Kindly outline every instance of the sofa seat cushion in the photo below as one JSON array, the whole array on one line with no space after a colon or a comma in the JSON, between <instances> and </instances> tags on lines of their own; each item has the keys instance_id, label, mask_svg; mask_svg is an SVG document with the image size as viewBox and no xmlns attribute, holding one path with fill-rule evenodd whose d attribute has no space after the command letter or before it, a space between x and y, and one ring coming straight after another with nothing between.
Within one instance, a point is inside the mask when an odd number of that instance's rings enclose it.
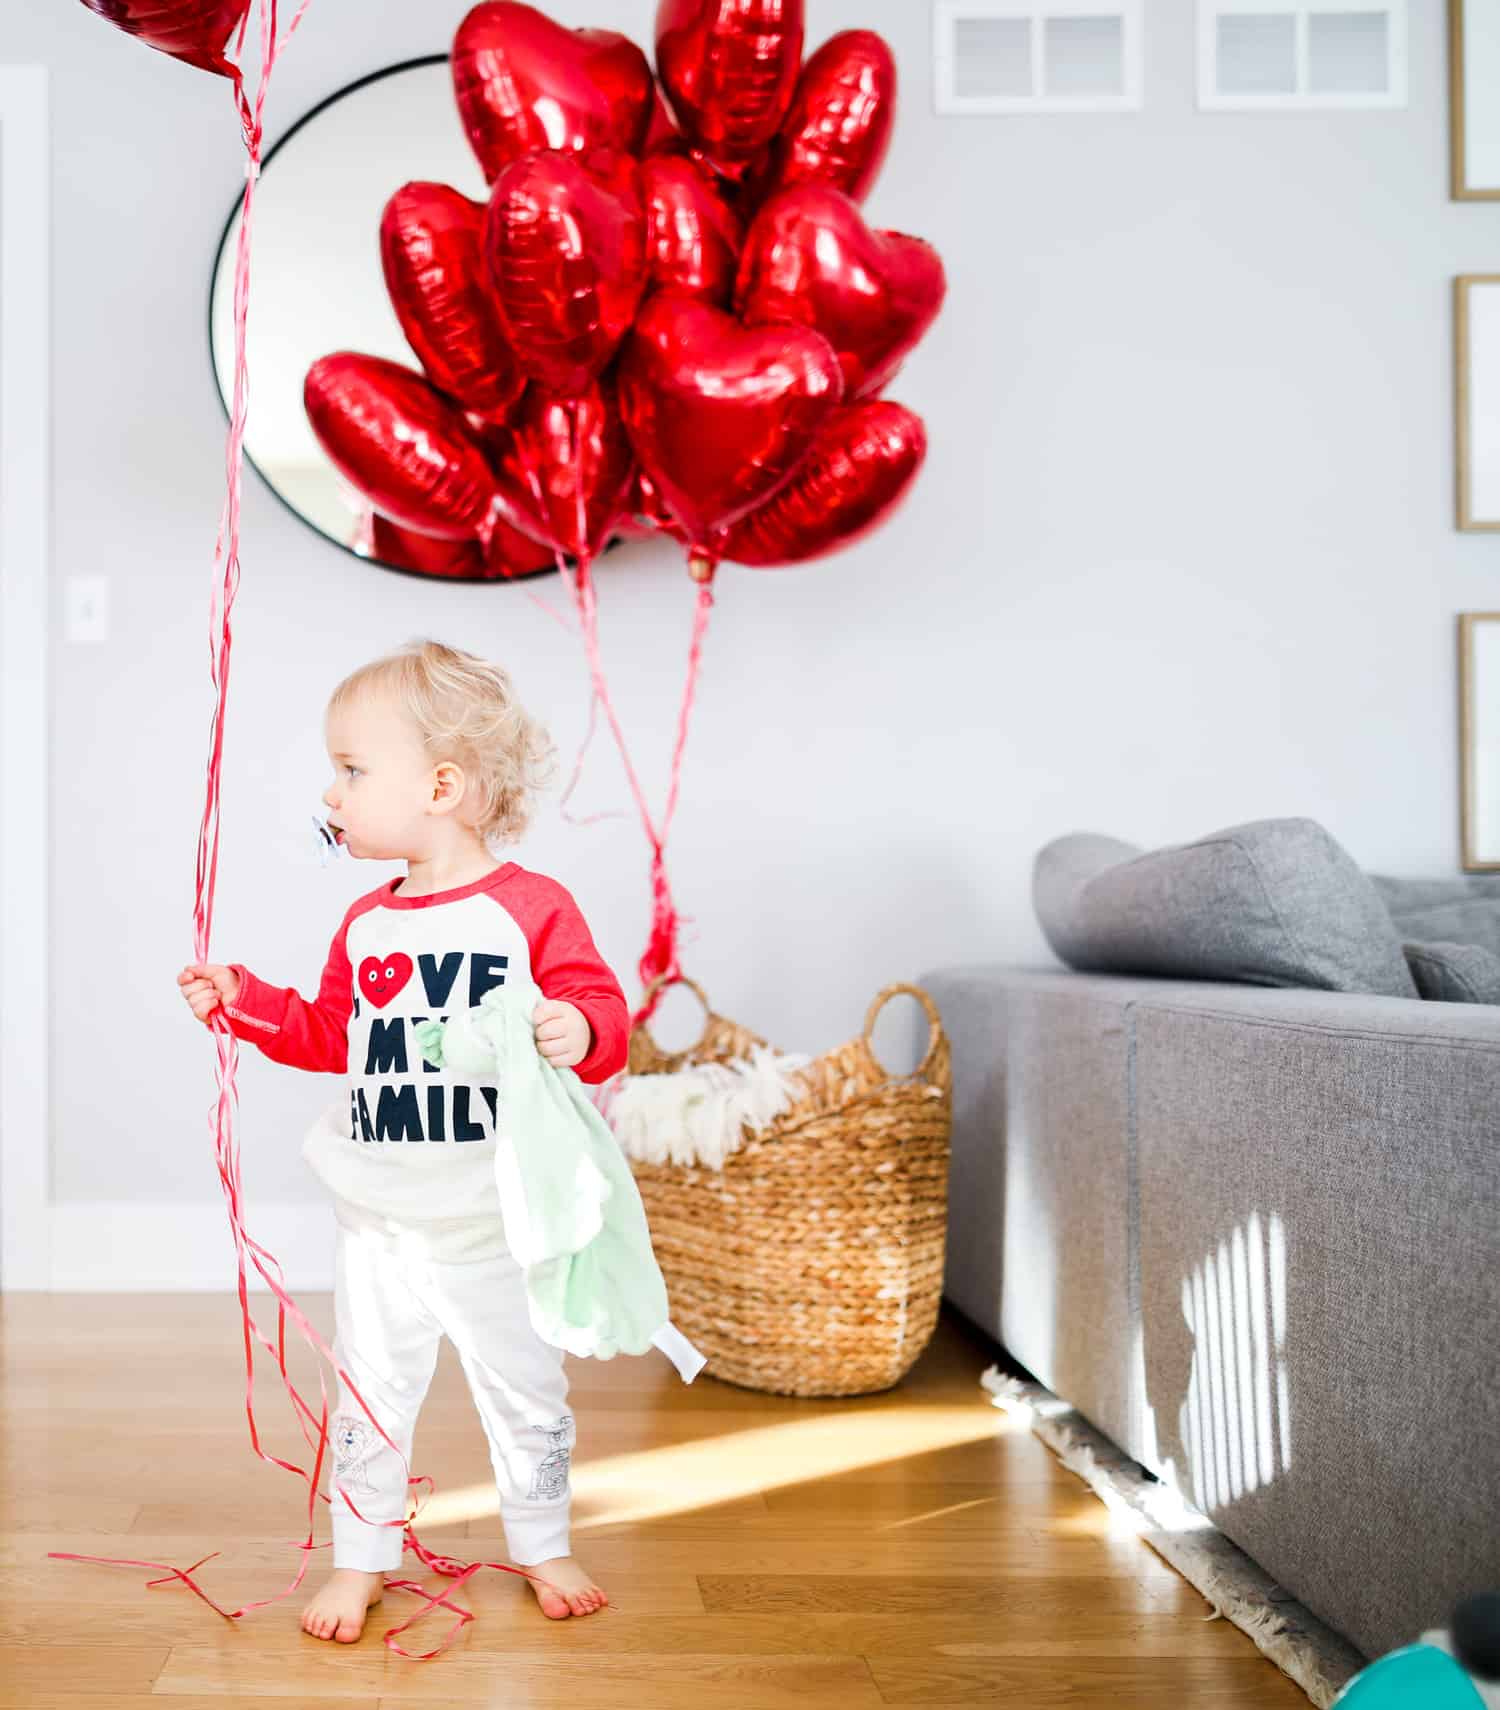
<instances>
[{"instance_id":1,"label":"sofa seat cushion","mask_svg":"<svg viewBox=\"0 0 1500 1710\"><path fill-rule=\"evenodd\" d=\"M1284 818L1236 825L1188 843L1151 851L1108 837L1077 833L1057 839L1040 850L1034 866L1033 897L1041 927L1057 956L1074 969L1332 990L1411 998L1418 995L1398 934L1380 892L1337 841L1311 818Z\"/></svg>"}]
</instances>

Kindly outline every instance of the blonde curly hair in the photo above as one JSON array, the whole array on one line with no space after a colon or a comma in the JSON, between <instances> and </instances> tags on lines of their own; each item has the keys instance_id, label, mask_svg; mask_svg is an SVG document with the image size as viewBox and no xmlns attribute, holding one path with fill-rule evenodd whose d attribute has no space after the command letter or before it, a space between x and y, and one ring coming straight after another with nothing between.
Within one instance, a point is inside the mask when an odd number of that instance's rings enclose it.
<instances>
[{"instance_id":1,"label":"blonde curly hair","mask_svg":"<svg viewBox=\"0 0 1500 1710\"><path fill-rule=\"evenodd\" d=\"M335 686L328 703L329 714L371 692L386 694L413 723L433 764L448 760L462 768L469 789L461 812L489 850L519 841L533 817L537 797L551 779L556 751L546 728L519 704L510 675L501 665L431 639L420 638L356 669Z\"/></svg>"}]
</instances>

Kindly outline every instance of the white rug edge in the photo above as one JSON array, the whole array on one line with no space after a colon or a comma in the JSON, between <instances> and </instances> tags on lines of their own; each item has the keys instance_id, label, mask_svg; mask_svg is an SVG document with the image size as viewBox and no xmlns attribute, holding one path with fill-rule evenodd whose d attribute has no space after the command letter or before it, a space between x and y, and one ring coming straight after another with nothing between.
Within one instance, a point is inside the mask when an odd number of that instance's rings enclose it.
<instances>
[{"instance_id":1,"label":"white rug edge","mask_svg":"<svg viewBox=\"0 0 1500 1710\"><path fill-rule=\"evenodd\" d=\"M1128 1510L1137 1534L1204 1597L1216 1611L1206 1619L1227 1618L1248 1635L1265 1656L1293 1680L1319 1710L1328 1710L1347 1681L1368 1664L1365 1657L1286 1592L1249 1556L1184 1502L1173 1488L1154 1479L1074 1409L1034 1380L1020 1378L992 1365L982 1374L981 1384L999 1404L1012 1403L1029 1413L1029 1429L1115 1511ZM1172 1523L1186 1511L1200 1523L1198 1529L1184 1532Z\"/></svg>"}]
</instances>

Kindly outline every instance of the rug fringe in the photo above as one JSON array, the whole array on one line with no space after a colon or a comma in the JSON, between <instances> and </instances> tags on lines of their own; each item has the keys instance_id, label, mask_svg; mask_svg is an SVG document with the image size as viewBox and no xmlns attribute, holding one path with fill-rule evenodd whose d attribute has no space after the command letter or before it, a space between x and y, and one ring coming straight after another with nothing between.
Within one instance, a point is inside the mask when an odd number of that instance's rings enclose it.
<instances>
[{"instance_id":1,"label":"rug fringe","mask_svg":"<svg viewBox=\"0 0 1500 1710\"><path fill-rule=\"evenodd\" d=\"M1334 1630L1323 1624L1168 1484L1156 1480L1068 1404L1034 1380L1021 1378L992 1365L981 1376L981 1385L1006 1409L1026 1414L1031 1431L1116 1512L1127 1514L1139 1535L1214 1607L1208 1620L1226 1617L1251 1638L1260 1650L1299 1686L1318 1710L1327 1710L1348 1680L1367 1665L1367 1659ZM1184 1531L1183 1518L1196 1523Z\"/></svg>"}]
</instances>

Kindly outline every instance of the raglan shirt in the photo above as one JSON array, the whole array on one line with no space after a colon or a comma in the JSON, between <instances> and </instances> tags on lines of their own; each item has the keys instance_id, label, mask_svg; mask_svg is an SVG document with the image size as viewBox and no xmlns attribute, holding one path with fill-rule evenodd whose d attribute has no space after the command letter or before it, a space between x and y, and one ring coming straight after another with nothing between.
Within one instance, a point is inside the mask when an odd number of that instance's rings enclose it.
<instances>
[{"instance_id":1,"label":"raglan shirt","mask_svg":"<svg viewBox=\"0 0 1500 1710\"><path fill-rule=\"evenodd\" d=\"M544 997L576 1004L591 1027L587 1055L573 1067L583 1082L600 1084L626 1066L629 1010L619 981L602 958L574 899L561 883L511 862L464 886L423 895L404 896L395 878L351 904L333 940L314 1001L265 982L239 963L240 991L224 1014L232 1032L278 1063L346 1076L345 1096L325 1110L303 1139L302 1156L332 1194L339 1221L356 1228L375 1225L389 1231L415 1224L446 1233L432 1248L446 1258L476 1258L504 1248L494 1153L502 1087L432 1066L421 1057L413 1028L478 1004L488 990L528 973Z\"/></svg>"}]
</instances>

